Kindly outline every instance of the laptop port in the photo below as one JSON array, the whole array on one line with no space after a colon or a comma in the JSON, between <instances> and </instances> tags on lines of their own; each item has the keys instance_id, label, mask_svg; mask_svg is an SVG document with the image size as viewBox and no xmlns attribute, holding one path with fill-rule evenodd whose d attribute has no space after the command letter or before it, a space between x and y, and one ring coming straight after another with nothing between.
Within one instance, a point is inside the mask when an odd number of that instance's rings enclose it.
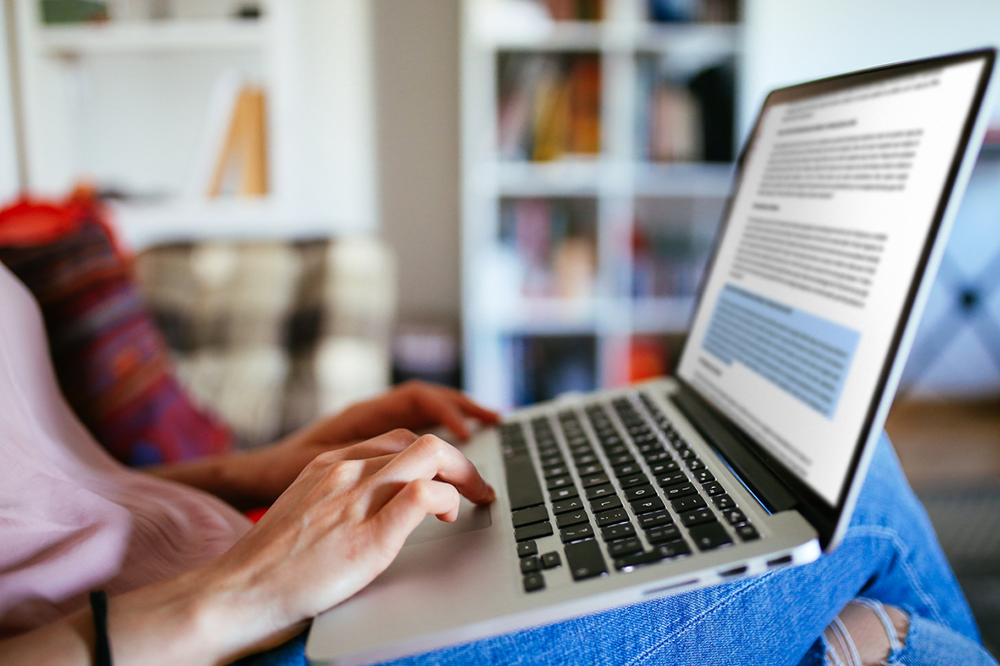
<instances>
[{"instance_id":1,"label":"laptop port","mask_svg":"<svg viewBox=\"0 0 1000 666\"><path fill-rule=\"evenodd\" d=\"M767 562L768 568L777 568L789 565L792 563L793 559L792 555L790 554L782 557L771 560Z\"/></svg>"},{"instance_id":2,"label":"laptop port","mask_svg":"<svg viewBox=\"0 0 1000 666\"><path fill-rule=\"evenodd\" d=\"M748 569L747 565L743 565L726 571L720 572L720 577L733 577L742 575L746 573Z\"/></svg>"}]
</instances>

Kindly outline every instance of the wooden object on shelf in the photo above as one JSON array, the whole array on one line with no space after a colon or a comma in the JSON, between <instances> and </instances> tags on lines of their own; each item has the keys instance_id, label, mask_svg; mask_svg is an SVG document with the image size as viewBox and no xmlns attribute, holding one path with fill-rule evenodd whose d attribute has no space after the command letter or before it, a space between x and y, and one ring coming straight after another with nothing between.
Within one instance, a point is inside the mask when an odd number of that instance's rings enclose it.
<instances>
[{"instance_id":1,"label":"wooden object on shelf","mask_svg":"<svg viewBox=\"0 0 1000 666\"><path fill-rule=\"evenodd\" d=\"M208 190L208 196L214 198L222 194L227 183L233 178L238 178L237 195L250 197L266 195L268 190L267 167L267 140L264 90L257 87L245 86L237 97L225 143L219 156Z\"/></svg>"}]
</instances>

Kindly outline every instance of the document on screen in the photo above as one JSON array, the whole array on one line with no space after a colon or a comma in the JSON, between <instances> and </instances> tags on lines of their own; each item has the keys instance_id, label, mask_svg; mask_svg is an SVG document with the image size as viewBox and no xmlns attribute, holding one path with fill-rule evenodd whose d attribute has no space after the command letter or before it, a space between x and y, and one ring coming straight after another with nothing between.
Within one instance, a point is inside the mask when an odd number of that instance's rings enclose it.
<instances>
[{"instance_id":1,"label":"document on screen","mask_svg":"<svg viewBox=\"0 0 1000 666\"><path fill-rule=\"evenodd\" d=\"M984 62L976 60L785 103L769 105L760 118L708 280L677 373L736 422L832 505L837 501L935 216L981 74Z\"/></svg>"}]
</instances>

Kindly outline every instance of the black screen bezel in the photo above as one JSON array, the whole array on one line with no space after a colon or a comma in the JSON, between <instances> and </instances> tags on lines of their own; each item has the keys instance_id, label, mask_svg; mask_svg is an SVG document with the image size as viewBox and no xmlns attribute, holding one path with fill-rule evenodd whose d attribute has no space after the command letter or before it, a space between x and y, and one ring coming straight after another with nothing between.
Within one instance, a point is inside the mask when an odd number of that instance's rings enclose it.
<instances>
[{"instance_id":1,"label":"black screen bezel","mask_svg":"<svg viewBox=\"0 0 1000 666\"><path fill-rule=\"evenodd\" d=\"M982 58L984 65L948 172L906 297L894 330L890 347L878 379L849 464L842 480L840 493L836 504L832 505L762 445L694 386L675 372L675 378L686 390L692 392L717 419L736 435L743 444L778 476L799 501L798 508L816 528L824 549L831 540L853 485L858 482L856 472L885 391L908 322L933 249L989 83L996 59L996 49L988 48L889 65L808 82L772 91L765 100L737 161L731 197L726 207L710 258L703 274L691 319L693 324L702 306L705 288L729 225L732 207L741 187L746 160L754 145L763 114L772 106L892 78L951 66ZM687 338L678 357L678 369L687 350Z\"/></svg>"}]
</instances>

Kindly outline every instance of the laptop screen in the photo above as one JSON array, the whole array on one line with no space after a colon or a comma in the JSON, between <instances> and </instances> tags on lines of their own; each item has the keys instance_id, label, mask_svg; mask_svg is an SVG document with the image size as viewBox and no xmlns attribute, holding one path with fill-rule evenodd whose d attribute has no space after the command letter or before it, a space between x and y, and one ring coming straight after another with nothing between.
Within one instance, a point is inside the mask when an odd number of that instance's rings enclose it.
<instances>
[{"instance_id":1,"label":"laptop screen","mask_svg":"<svg viewBox=\"0 0 1000 666\"><path fill-rule=\"evenodd\" d=\"M677 374L833 507L838 502L889 363L895 355L899 322L909 311L913 282L922 267L930 234L936 233L943 197L980 89L985 61L983 57L836 79L779 91L767 99L743 159L740 178L680 363Z\"/></svg>"}]
</instances>

